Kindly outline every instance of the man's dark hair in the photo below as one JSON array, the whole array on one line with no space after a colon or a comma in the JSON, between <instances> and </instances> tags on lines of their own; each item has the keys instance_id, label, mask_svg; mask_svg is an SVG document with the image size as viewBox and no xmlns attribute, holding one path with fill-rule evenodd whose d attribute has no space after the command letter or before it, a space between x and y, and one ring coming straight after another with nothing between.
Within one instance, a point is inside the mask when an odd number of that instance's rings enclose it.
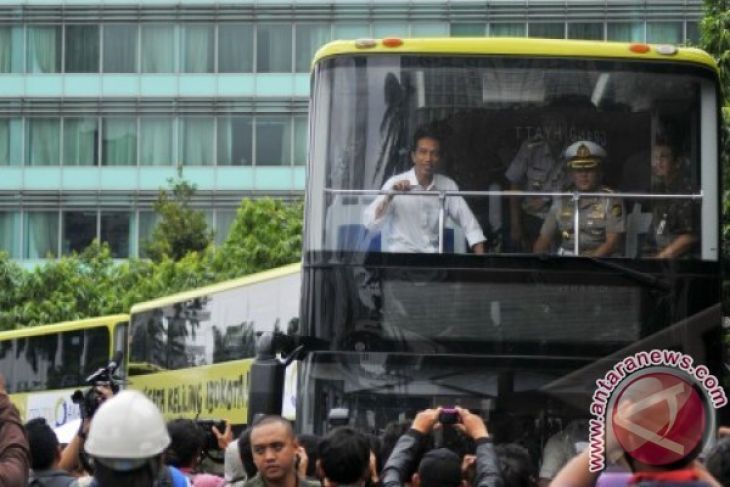
<instances>
[{"instance_id":1,"label":"man's dark hair","mask_svg":"<svg viewBox=\"0 0 730 487\"><path fill-rule=\"evenodd\" d=\"M527 449L515 443L495 445L495 451L500 467L504 484L511 487L533 487L537 485L537 472Z\"/></svg>"},{"instance_id":2,"label":"man's dark hair","mask_svg":"<svg viewBox=\"0 0 730 487\"><path fill-rule=\"evenodd\" d=\"M167 427L171 441L165 453L165 463L177 467L191 467L199 455L203 447L204 441L204 436L202 431L193 420L180 418L168 422Z\"/></svg>"},{"instance_id":3,"label":"man's dark hair","mask_svg":"<svg viewBox=\"0 0 730 487\"><path fill-rule=\"evenodd\" d=\"M46 422L45 418L35 418L26 423L25 428L31 455L31 466L33 470L46 470L51 468L55 461L59 443L56 434Z\"/></svg>"},{"instance_id":4,"label":"man's dark hair","mask_svg":"<svg viewBox=\"0 0 730 487\"><path fill-rule=\"evenodd\" d=\"M712 476L722 485L726 486L730 485L730 438L724 438L718 442L706 457L705 466Z\"/></svg>"},{"instance_id":5,"label":"man's dark hair","mask_svg":"<svg viewBox=\"0 0 730 487\"><path fill-rule=\"evenodd\" d=\"M435 139L441 146L441 137L434 129L430 127L425 126L417 129L414 134L412 140L412 151L415 151L417 149L418 143L421 139L428 138Z\"/></svg>"},{"instance_id":6,"label":"man's dark hair","mask_svg":"<svg viewBox=\"0 0 730 487\"><path fill-rule=\"evenodd\" d=\"M251 448L250 436L252 428L249 427L242 431L238 439L239 452L244 470L248 478L254 477L258 471L253 458L253 454Z\"/></svg>"},{"instance_id":7,"label":"man's dark hair","mask_svg":"<svg viewBox=\"0 0 730 487\"><path fill-rule=\"evenodd\" d=\"M321 466L324 476L333 482L347 484L356 482L365 478L369 467L370 449L368 440L363 434L350 427L339 427L334 429L321 441L318 452Z\"/></svg>"},{"instance_id":8,"label":"man's dark hair","mask_svg":"<svg viewBox=\"0 0 730 487\"><path fill-rule=\"evenodd\" d=\"M297 437L298 444L305 449L307 455L308 461L306 475L307 477L312 478L316 477L316 463L318 458L318 450L321 439L318 435L302 434Z\"/></svg>"},{"instance_id":9,"label":"man's dark hair","mask_svg":"<svg viewBox=\"0 0 730 487\"><path fill-rule=\"evenodd\" d=\"M295 437L294 430L292 425L290 421L281 416L277 415L267 415L259 418L254 421L251 427L251 432L252 432L259 427L271 424L279 424L283 425L286 429L289 435L293 440Z\"/></svg>"},{"instance_id":10,"label":"man's dark hair","mask_svg":"<svg viewBox=\"0 0 730 487\"><path fill-rule=\"evenodd\" d=\"M458 487L462 481L461 464L461 459L456 453L447 448L439 448L428 451L422 458L418 467L418 472L420 479L420 485L423 487Z\"/></svg>"}]
</instances>

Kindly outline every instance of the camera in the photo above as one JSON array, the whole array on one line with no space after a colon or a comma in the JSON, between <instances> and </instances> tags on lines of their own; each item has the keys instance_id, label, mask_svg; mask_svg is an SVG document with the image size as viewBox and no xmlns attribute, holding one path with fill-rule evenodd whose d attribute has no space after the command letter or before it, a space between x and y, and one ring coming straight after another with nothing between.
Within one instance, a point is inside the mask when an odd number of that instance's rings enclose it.
<instances>
[{"instance_id":1,"label":"camera","mask_svg":"<svg viewBox=\"0 0 730 487\"><path fill-rule=\"evenodd\" d=\"M453 408L443 408L439 414L439 418L438 419L441 424L445 426L448 425L452 425L457 424L460 420L459 415L457 410Z\"/></svg>"},{"instance_id":2,"label":"camera","mask_svg":"<svg viewBox=\"0 0 730 487\"><path fill-rule=\"evenodd\" d=\"M106 366L99 369L88 377L85 382L91 386L85 393L80 390L76 390L71 396L72 402L79 405L82 420L92 418L98 408L105 399L102 393L97 390L97 386L105 386L110 387L114 395L118 392L120 380L113 375L121 363L123 356L122 351L117 351L112 359Z\"/></svg>"},{"instance_id":3,"label":"camera","mask_svg":"<svg viewBox=\"0 0 730 487\"><path fill-rule=\"evenodd\" d=\"M216 427L221 434L225 431L226 425L225 421L221 420L203 419L195 419L196 423L204 435L203 448L203 452L207 452L220 450L218 439L213 431L213 427Z\"/></svg>"}]
</instances>

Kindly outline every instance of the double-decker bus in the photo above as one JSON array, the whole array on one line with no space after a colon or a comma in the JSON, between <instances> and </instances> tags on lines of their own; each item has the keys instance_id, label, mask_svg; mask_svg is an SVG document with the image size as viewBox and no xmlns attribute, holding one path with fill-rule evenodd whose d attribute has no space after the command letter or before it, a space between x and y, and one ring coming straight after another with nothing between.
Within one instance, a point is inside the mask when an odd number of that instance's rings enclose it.
<instances>
[{"instance_id":1,"label":"double-decker bus","mask_svg":"<svg viewBox=\"0 0 730 487\"><path fill-rule=\"evenodd\" d=\"M71 401L71 397L75 390L87 389L86 378L109 363L110 358L118 351L126 348L127 330L129 315L119 314L55 324L21 328L0 333L0 371L5 378L7 390L25 421L37 417L44 417L52 427L58 427L80 417L79 407ZM123 375L124 365L119 371Z\"/></svg>"},{"instance_id":2,"label":"double-decker bus","mask_svg":"<svg viewBox=\"0 0 730 487\"><path fill-rule=\"evenodd\" d=\"M276 332L282 335L298 335L298 313L300 301L300 264L294 264L133 305L130 312L128 387L142 391L156 403L167 419L179 418L227 420L236 427L247 423L249 382L249 370L255 354L257 334L264 332ZM290 371L283 414L293 420L296 370L294 366Z\"/></svg>"},{"instance_id":3,"label":"double-decker bus","mask_svg":"<svg viewBox=\"0 0 730 487\"><path fill-rule=\"evenodd\" d=\"M301 332L310 345L299 366L297 425L301 431L323 433L331 409L347 408L351 424L373 432L427 407L458 405L480 412L498 441L523 441L537 457L547 438L574 420L587 417L596 380L623 357L639 350L670 349L686 352L719 376L722 366L719 262L719 93L717 69L711 57L699 50L655 45L528 39L401 39L334 41L319 50L313 63L302 285ZM612 257L591 257L576 243L575 252L559 253L556 247L538 254L514 241L513 210L523 210L534 198L570 198L580 216L582 199L598 196L621 202L625 227ZM563 151L576 141L590 141L603 147L602 186L591 193L562 188L515 187L506 175L522 151L534 149L564 165ZM431 252L390 252L381 232L367 227L364 214L379 194L433 201L426 206L438 212L439 243ZM458 190L389 192L383 185L390 177L411 169L412 135L423 126L440 133L441 171L457 183ZM657 259L661 220L675 216L654 210L670 200L688 207L690 244L680 256ZM463 197L487 236L486 255L470 253L463 230L449 219L448 201ZM657 190L651 152L662 139L674 149L677 169L688 184L675 191ZM427 218L415 210L414 222Z\"/></svg>"}]
</instances>

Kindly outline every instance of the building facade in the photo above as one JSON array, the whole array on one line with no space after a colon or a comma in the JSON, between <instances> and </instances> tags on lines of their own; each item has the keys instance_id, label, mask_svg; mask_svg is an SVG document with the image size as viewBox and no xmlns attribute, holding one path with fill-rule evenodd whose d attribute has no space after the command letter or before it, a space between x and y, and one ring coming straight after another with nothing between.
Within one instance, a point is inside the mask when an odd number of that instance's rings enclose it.
<instances>
[{"instance_id":1,"label":"building facade","mask_svg":"<svg viewBox=\"0 0 730 487\"><path fill-rule=\"evenodd\" d=\"M226 0L139 0L0 0L0 250L26 264L84 249L95 237L110 243L115 258L139 257L156 221L152 206L160 189L179 173L198 186L195 204L204 211L220 243L225 237L242 197L265 195L291 197L301 195L304 189L310 61L318 46L332 39L394 36L520 36L630 41L680 44L697 42L702 0L490 0L486 1L452 0Z\"/></svg>"}]
</instances>

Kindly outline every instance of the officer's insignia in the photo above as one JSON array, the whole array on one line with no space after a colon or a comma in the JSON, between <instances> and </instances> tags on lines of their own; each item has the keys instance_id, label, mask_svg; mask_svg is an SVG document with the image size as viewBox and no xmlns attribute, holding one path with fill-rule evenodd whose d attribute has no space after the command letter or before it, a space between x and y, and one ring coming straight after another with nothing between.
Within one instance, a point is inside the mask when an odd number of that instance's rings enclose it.
<instances>
[{"instance_id":1,"label":"officer's insignia","mask_svg":"<svg viewBox=\"0 0 730 487\"><path fill-rule=\"evenodd\" d=\"M612 208L612 214L616 217L621 217L623 212L622 205L621 205L617 203Z\"/></svg>"},{"instance_id":2,"label":"officer's insignia","mask_svg":"<svg viewBox=\"0 0 730 487\"><path fill-rule=\"evenodd\" d=\"M579 158L586 158L591 156L591 153L589 149L585 144L581 144L578 148L576 153L576 157Z\"/></svg>"}]
</instances>

